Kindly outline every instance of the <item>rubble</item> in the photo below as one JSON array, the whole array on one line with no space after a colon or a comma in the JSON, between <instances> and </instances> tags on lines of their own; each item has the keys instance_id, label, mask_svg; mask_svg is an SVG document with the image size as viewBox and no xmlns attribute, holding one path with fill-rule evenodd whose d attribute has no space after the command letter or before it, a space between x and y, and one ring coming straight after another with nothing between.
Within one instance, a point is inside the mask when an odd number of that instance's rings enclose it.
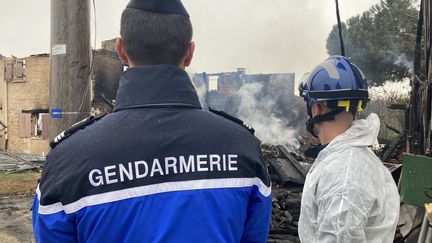
<instances>
[{"instance_id":1,"label":"rubble","mask_svg":"<svg viewBox=\"0 0 432 243\"><path fill-rule=\"evenodd\" d=\"M274 170L271 170L276 174L277 178L273 177L282 184L286 184L288 182L292 182L300 184L304 183L307 172L304 166L300 164L300 162L296 159L300 157L293 152L289 152L285 146L280 145L270 149L270 155L267 160L270 165Z\"/></svg>"},{"instance_id":2,"label":"rubble","mask_svg":"<svg viewBox=\"0 0 432 243\"><path fill-rule=\"evenodd\" d=\"M399 152L395 150L401 149L400 146L401 144L405 142L407 132L405 131L401 132L400 132L398 136L391 142L391 144L385 146L384 150L382 152L381 156L379 156L381 160L385 162L389 161L394 153L396 152L396 154L401 152Z\"/></svg>"},{"instance_id":3,"label":"rubble","mask_svg":"<svg viewBox=\"0 0 432 243\"><path fill-rule=\"evenodd\" d=\"M296 243L300 242L298 235L298 223L300 212L301 198L301 194L305 177L307 173L307 169L301 165L299 160L308 161L303 157L289 151L285 146L276 146L265 144L261 146L263 154L266 159L270 176L272 180L272 194L273 198L272 207L272 216L269 235L267 242L276 243L280 243L284 242L289 243Z\"/></svg>"},{"instance_id":4,"label":"rubble","mask_svg":"<svg viewBox=\"0 0 432 243\"><path fill-rule=\"evenodd\" d=\"M3 151L1 152L0 153L0 172L12 173L16 173L25 171L29 170L40 169L43 167L43 162L45 161L45 157L41 156L37 156L26 154L20 153L22 154L15 154Z\"/></svg>"},{"instance_id":5,"label":"rubble","mask_svg":"<svg viewBox=\"0 0 432 243\"><path fill-rule=\"evenodd\" d=\"M272 213L272 218L271 222L269 235L268 242L287 242L289 243L300 242L298 235L298 223L300 212L301 199L301 195L302 187L298 186L299 187L283 188L274 188L273 192Z\"/></svg>"}]
</instances>

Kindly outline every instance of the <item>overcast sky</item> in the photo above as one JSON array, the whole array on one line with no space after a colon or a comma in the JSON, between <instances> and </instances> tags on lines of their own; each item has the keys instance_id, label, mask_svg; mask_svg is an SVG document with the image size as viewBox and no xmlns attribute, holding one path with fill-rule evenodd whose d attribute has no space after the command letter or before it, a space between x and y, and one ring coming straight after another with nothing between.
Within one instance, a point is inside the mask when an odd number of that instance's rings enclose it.
<instances>
[{"instance_id":1,"label":"overcast sky","mask_svg":"<svg viewBox=\"0 0 432 243\"><path fill-rule=\"evenodd\" d=\"M245 67L249 73L295 72L297 80L307 71L324 59L327 55L325 46L327 37L332 27L336 22L334 0L182 0L189 11L194 28L194 39L197 45L195 57L193 65L187 70L193 72L210 72L231 71L238 67ZM20 57L49 52L50 34L50 0L0 0L0 54L7 56L13 55ZM121 12L128 2L127 0L96 0L97 34L97 47L101 46L100 41L117 37L119 33L119 25ZM339 0L342 20L345 20L370 8L373 4L377 4L380 0ZM94 17L92 17L92 27L94 24Z\"/></svg>"}]
</instances>

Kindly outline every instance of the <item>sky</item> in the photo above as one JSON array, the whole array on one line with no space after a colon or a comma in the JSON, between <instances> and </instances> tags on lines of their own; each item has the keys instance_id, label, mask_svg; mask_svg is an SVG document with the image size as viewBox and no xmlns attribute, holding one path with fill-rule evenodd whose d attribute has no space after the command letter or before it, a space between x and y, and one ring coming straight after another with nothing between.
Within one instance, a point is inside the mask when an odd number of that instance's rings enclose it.
<instances>
[{"instance_id":1,"label":"sky","mask_svg":"<svg viewBox=\"0 0 432 243\"><path fill-rule=\"evenodd\" d=\"M296 72L296 81L305 73L327 57L326 40L332 26L336 24L335 1L331 0L182 0L189 12L194 29L194 40L196 44L196 50L193 62L187 71L192 72L219 72L232 71L239 67L246 68L247 73L271 73ZM50 0L0 0L0 55L23 57L34 54L49 53L50 39ZM119 29L121 13L128 1L124 0L95 0L96 9L96 45L98 49L102 40L111 39L119 36ZM342 21L365 11L380 0L339 0ZM94 15L92 14L92 27L95 23ZM95 32L92 28L92 40Z\"/></svg>"}]
</instances>

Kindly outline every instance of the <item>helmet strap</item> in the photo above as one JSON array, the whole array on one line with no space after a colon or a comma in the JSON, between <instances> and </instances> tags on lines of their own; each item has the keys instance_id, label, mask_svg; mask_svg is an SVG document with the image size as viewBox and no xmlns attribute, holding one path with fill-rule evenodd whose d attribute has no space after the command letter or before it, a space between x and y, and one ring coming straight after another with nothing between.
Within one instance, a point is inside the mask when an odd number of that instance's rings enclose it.
<instances>
[{"instance_id":1,"label":"helmet strap","mask_svg":"<svg viewBox=\"0 0 432 243\"><path fill-rule=\"evenodd\" d=\"M351 112L353 116L353 121L355 119L357 112L357 106L350 106L349 109L350 113Z\"/></svg>"},{"instance_id":2,"label":"helmet strap","mask_svg":"<svg viewBox=\"0 0 432 243\"><path fill-rule=\"evenodd\" d=\"M346 112L350 112L353 116L353 120L354 120L357 113L363 109L363 104L366 102L362 100L334 100L332 101L326 101L326 105L331 108L341 108L345 109Z\"/></svg>"},{"instance_id":3,"label":"helmet strap","mask_svg":"<svg viewBox=\"0 0 432 243\"><path fill-rule=\"evenodd\" d=\"M310 117L306 123L306 127L307 131L317 138L318 137L314 130L315 124L318 124L325 121L330 121L335 120L336 115L337 115L345 111L345 109L343 108L337 108L327 113L322 115L318 115L314 117L313 118L311 113L310 112ZM308 111L310 110L310 106L308 104Z\"/></svg>"}]
</instances>

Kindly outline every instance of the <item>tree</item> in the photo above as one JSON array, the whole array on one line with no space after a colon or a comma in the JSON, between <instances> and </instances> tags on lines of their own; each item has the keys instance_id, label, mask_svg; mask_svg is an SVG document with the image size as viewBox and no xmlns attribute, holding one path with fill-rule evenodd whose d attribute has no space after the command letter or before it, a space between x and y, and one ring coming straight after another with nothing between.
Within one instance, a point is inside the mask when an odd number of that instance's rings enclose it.
<instances>
[{"instance_id":1,"label":"tree","mask_svg":"<svg viewBox=\"0 0 432 243\"><path fill-rule=\"evenodd\" d=\"M346 23L342 23L342 30L346 52L346 56L352 59L352 61L362 69L371 85L378 85L382 84L386 81L400 81L409 76L412 70L412 63L414 55L415 39L418 11L414 6L414 0L382 0L381 2L360 15L350 18ZM340 48L337 25L335 25L327 38L327 50L330 55L340 54Z\"/></svg>"}]
</instances>

